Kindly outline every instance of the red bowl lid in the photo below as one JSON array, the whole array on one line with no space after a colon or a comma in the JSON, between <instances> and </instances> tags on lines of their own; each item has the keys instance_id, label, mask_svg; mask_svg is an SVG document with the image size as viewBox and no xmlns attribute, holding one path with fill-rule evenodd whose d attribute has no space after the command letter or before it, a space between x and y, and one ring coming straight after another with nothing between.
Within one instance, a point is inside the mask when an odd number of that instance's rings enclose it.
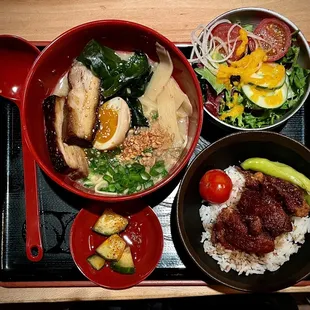
<instances>
[{"instance_id":1,"label":"red bowl lid","mask_svg":"<svg viewBox=\"0 0 310 310\"><path fill-rule=\"evenodd\" d=\"M156 267L161 257L163 249L163 234L161 225L154 211L140 200L116 204L93 203L88 207L80 211L73 222L70 235L70 249L74 262L85 277L96 284L105 288L114 289L124 289L138 284L150 275ZM90 255L95 254L95 250L107 237L98 234L92 231L92 227L103 212L106 207L121 215L126 217L129 221L127 228L120 235L130 247L136 269L134 274L121 274L116 272L111 269L108 262L100 271L95 270L88 262L87 259Z\"/></svg>"}]
</instances>

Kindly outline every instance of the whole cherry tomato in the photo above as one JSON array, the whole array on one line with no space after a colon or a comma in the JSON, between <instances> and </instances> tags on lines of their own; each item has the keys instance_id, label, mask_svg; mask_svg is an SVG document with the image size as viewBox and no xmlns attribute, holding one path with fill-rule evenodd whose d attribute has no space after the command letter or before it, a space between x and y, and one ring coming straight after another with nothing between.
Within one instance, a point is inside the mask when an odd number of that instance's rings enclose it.
<instances>
[{"instance_id":1,"label":"whole cherry tomato","mask_svg":"<svg viewBox=\"0 0 310 310\"><path fill-rule=\"evenodd\" d=\"M201 179L199 185L199 191L202 199L207 201L211 203L222 203L228 200L232 189L232 182L230 178L224 171L217 169L213 169L205 173Z\"/></svg>"}]
</instances>

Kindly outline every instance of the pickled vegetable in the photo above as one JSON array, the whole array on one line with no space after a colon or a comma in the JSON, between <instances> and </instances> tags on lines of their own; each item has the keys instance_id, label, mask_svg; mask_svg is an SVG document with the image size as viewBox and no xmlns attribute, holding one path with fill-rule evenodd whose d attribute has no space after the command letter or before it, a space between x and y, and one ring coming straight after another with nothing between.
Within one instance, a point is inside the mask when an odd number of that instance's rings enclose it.
<instances>
[{"instance_id":1,"label":"pickled vegetable","mask_svg":"<svg viewBox=\"0 0 310 310\"><path fill-rule=\"evenodd\" d=\"M122 232L127 227L128 223L128 219L118 214L117 214L110 209L106 209L96 222L93 227L92 230L98 233L103 235L108 236Z\"/></svg>"}]
</instances>

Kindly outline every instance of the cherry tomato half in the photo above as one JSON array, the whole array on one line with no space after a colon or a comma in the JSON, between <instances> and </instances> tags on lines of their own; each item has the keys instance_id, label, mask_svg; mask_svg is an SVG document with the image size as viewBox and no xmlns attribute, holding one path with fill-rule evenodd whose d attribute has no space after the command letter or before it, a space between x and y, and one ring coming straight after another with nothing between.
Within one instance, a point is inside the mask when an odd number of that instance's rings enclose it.
<instances>
[{"instance_id":1,"label":"cherry tomato half","mask_svg":"<svg viewBox=\"0 0 310 310\"><path fill-rule=\"evenodd\" d=\"M227 42L227 36L229 31L233 25L234 24L226 23L222 23L218 25L212 30L212 35L218 37L224 41L225 42ZM235 41L239 36L240 27L239 26L233 28L230 34L230 41ZM242 55L238 56L236 54L236 50L239 46L241 43L241 41L239 39L236 44L235 50L233 54L230 58L231 61L234 61L239 59L243 56ZM230 43L230 47L233 47L233 43ZM223 51L221 50L221 52L225 52Z\"/></svg>"},{"instance_id":2,"label":"cherry tomato half","mask_svg":"<svg viewBox=\"0 0 310 310\"><path fill-rule=\"evenodd\" d=\"M230 178L224 171L217 169L213 169L205 173L201 179L199 185L199 191L201 196L203 200L209 201L211 203L222 203L228 200L232 189L232 182Z\"/></svg>"},{"instance_id":3,"label":"cherry tomato half","mask_svg":"<svg viewBox=\"0 0 310 310\"><path fill-rule=\"evenodd\" d=\"M253 33L258 36L270 43L270 44L265 43L261 41L261 47L267 51L268 61L271 62L277 61L285 55L291 45L291 33L290 29L287 24L276 18L266 18L261 21L255 29ZM255 43L251 39L249 45L251 51L255 50Z\"/></svg>"}]
</instances>

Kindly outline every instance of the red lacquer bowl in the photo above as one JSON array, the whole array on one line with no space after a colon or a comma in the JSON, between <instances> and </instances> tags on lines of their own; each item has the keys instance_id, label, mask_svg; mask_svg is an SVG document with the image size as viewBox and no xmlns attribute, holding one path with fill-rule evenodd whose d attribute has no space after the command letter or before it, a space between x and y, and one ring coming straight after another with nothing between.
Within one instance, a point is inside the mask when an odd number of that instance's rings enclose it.
<instances>
[{"instance_id":1,"label":"red lacquer bowl","mask_svg":"<svg viewBox=\"0 0 310 310\"><path fill-rule=\"evenodd\" d=\"M132 254L136 270L134 274L121 274L114 271L110 268L108 263L100 271L94 270L87 261L88 257L95 253L95 249L107 238L92 231L92 227L103 212L105 207L111 208L111 204L94 204L86 209L80 211L75 219L71 229L70 238L70 251L75 263L84 276L96 284L105 288L114 289L124 289L138 284L150 275L157 265L161 257L163 249L163 232L159 221L156 215L151 208L140 201L133 201L115 205L112 205L113 211L128 218L129 223L125 231L120 234L130 247Z\"/></svg>"},{"instance_id":2,"label":"red lacquer bowl","mask_svg":"<svg viewBox=\"0 0 310 310\"><path fill-rule=\"evenodd\" d=\"M26 134L30 149L39 165L48 176L62 187L74 193L90 199L114 202L133 199L149 194L171 181L182 169L187 163L192 155L200 135L203 116L203 104L200 86L195 74L188 61L179 49L169 40L154 30L132 22L116 20L96 21L81 25L69 30L57 38L43 50L33 66L27 78L24 99L23 128ZM140 50L146 53L151 59L158 61L155 45L156 41L169 51L174 67L173 75L182 89L188 96L193 106L193 114L190 118L189 127L189 138L186 147L177 164L163 180L152 187L136 194L117 196L110 196L99 194L80 186L64 175L55 172L50 160L46 143L44 131L44 120L42 106L44 98L50 95L60 77L68 70L74 58L78 56L87 42L92 39L96 39L101 43L117 50Z\"/></svg>"}]
</instances>

